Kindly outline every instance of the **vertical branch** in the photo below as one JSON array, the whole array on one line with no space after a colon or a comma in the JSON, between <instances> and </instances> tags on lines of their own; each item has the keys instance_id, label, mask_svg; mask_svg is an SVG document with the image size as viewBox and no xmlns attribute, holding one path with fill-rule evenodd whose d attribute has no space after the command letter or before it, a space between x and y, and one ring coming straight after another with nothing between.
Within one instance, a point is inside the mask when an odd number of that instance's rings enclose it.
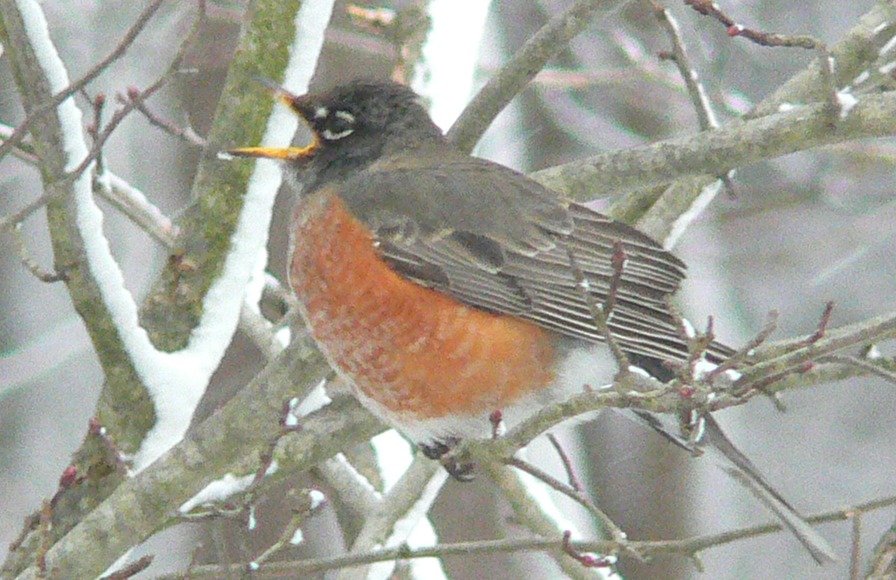
<instances>
[{"instance_id":1,"label":"vertical branch","mask_svg":"<svg viewBox=\"0 0 896 580\"><path fill-rule=\"evenodd\" d=\"M251 167L220 163L213 154L202 159L193 193L200 200L187 215L179 242L182 257L197 267L179 272L173 260L157 292L149 298L145 332L138 324L136 307L102 232L103 215L92 200L88 173L70 179L65 172L82 164L87 155L75 102L70 97L35 121L31 134L44 162L42 173L50 200L47 208L57 263L70 267L68 286L78 311L86 321L108 379L99 399L97 418L124 451L135 454L138 468L146 466L181 439L212 374L230 341L237 322L245 286L258 264L259 251L264 247L276 185L266 192L244 194ZM270 76L285 77L287 85L308 81L329 15L329 0L306 1L303 20L299 1L285 2L260 0L249 8L244 31L210 135L212 146L259 140L273 104L263 90L247 96L246 81L261 65ZM54 48L37 1L0 1L0 38L9 51L26 110L49 100L68 85L66 71ZM117 485L112 479L93 482L87 492L69 504L61 500L55 512L65 514L65 521L76 522ZM109 473L91 466L108 461L87 445L75 460L83 463L80 473ZM306 42L258 43L253 35L260 33ZM29 555L24 549L17 554L12 567L26 566ZM175 356L160 352L189 344L190 349ZM53 526L54 535L65 534L67 526ZM245 200L252 212L240 213ZM120 555L99 553L97 559ZM316 48L305 40L318 39ZM236 231L232 252L231 235ZM204 326L193 331L200 320Z\"/></svg>"}]
</instances>

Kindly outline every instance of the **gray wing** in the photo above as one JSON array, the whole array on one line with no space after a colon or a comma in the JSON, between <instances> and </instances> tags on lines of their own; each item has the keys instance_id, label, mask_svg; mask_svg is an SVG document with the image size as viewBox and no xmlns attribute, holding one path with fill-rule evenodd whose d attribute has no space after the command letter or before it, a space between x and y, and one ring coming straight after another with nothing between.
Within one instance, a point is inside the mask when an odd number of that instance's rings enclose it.
<instances>
[{"instance_id":1,"label":"gray wing","mask_svg":"<svg viewBox=\"0 0 896 580\"><path fill-rule=\"evenodd\" d=\"M345 202L374 232L384 259L400 274L475 307L492 312L514 315L570 337L595 342L604 340L593 321L588 304L569 260L570 251L588 283L588 291L597 304L605 303L614 272L611 260L618 242L627 258L617 288L616 304L608 322L612 333L624 351L654 358L684 361L688 352L666 303L684 277L685 265L644 234L576 203L569 203L526 176L487 161L458 154L448 159L440 156L438 167L423 167L417 159L372 166L351 180L352 197ZM711 357L722 359L731 351L716 343L710 350Z\"/></svg>"}]
</instances>

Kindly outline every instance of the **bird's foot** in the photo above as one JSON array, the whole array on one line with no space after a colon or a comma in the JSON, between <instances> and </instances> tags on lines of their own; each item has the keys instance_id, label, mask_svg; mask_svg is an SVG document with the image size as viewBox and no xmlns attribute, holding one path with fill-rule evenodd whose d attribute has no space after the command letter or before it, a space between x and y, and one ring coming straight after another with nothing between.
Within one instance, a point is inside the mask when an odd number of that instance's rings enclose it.
<instances>
[{"instance_id":1,"label":"bird's foot","mask_svg":"<svg viewBox=\"0 0 896 580\"><path fill-rule=\"evenodd\" d=\"M442 441L436 441L429 444L420 444L419 446L422 452L427 458L439 461L445 469L454 479L464 482L472 481L475 477L475 464L471 462L460 459L455 452L457 447L460 443L460 439L452 437Z\"/></svg>"}]
</instances>

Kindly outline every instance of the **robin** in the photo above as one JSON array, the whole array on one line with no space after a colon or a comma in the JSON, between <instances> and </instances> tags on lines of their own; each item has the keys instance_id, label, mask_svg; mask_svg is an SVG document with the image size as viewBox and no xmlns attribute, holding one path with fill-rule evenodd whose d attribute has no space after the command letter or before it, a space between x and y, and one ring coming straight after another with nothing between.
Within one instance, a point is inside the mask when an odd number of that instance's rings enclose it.
<instances>
[{"instance_id":1,"label":"robin","mask_svg":"<svg viewBox=\"0 0 896 580\"><path fill-rule=\"evenodd\" d=\"M325 93L296 96L278 87L271 90L310 127L314 140L306 147L234 149L233 155L281 160L287 180L300 191L291 226L289 281L308 327L330 362L368 409L415 441L429 457L438 458L462 439L491 436L496 409L508 428L553 401L589 386L611 384L617 367L594 315L595 305L608 305L606 323L614 341L633 363L663 382L673 377L669 362L686 362L689 349L667 304L684 277L685 264L643 233L560 196L512 169L459 152L446 140L412 90L393 82L356 81ZM832 549L763 478L707 415L705 439L721 448L731 472L745 472L752 489L782 520L819 562L833 560ZM733 352L715 341L706 348L705 359L718 364ZM468 466L447 461L446 466L460 479L468 475ZM641 418L661 430L655 417L643 413ZM674 441L687 446L682 437L662 431Z\"/></svg>"}]
</instances>

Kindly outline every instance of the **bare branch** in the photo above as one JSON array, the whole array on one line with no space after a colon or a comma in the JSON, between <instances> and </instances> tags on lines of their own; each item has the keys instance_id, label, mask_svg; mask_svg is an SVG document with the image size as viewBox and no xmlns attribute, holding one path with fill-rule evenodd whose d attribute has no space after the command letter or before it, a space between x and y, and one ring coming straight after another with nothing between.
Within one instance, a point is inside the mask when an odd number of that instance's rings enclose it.
<instances>
[{"instance_id":1,"label":"bare branch","mask_svg":"<svg viewBox=\"0 0 896 580\"><path fill-rule=\"evenodd\" d=\"M531 81L550 59L566 46L567 42L580 33L601 11L608 12L614 9L617 2L604 0L577 0L573 6L556 16L527 42L489 81L470 102L464 111L448 132L446 137L461 151L470 151L498 113Z\"/></svg>"},{"instance_id":2,"label":"bare branch","mask_svg":"<svg viewBox=\"0 0 896 580\"><path fill-rule=\"evenodd\" d=\"M714 130L599 155L536 172L532 176L545 185L574 199L588 200L598 196L666 184L682 177L723 174L733 169L794 152L855 139L896 135L896 94L863 95L847 117L839 122L835 131L830 128L830 119L824 104L812 104L754 119L731 121Z\"/></svg>"},{"instance_id":3,"label":"bare branch","mask_svg":"<svg viewBox=\"0 0 896 580\"><path fill-rule=\"evenodd\" d=\"M22 209L0 219L0 229L11 227L23 221L41 207L68 193L70 185L102 155L102 148L120 124L137 106L163 87L176 74L187 49L200 28L205 16L205 10L201 9L193 26L191 32L180 46L166 72L146 89L142 91L132 88L128 89L130 99L123 108L115 112L107 125L101 131L95 124L91 132L95 142L88 154L75 169L66 172L64 179L58 181L52 191L46 192L39 198ZM98 123L105 98L94 100L94 123ZM11 147L16 144L14 132L0 147L0 153L7 144ZM200 2L200 8L204 7L204 2ZM28 122L27 118L20 128ZM155 0L158 5L161 0Z\"/></svg>"},{"instance_id":4,"label":"bare branch","mask_svg":"<svg viewBox=\"0 0 896 580\"><path fill-rule=\"evenodd\" d=\"M861 539L861 534L862 512L851 513L852 528L850 558L850 578L856 580L860 579Z\"/></svg>"},{"instance_id":5,"label":"bare branch","mask_svg":"<svg viewBox=\"0 0 896 580\"><path fill-rule=\"evenodd\" d=\"M884 580L887 578L891 578L896 571L896 527L891 527L882 537L878 543L870 559L867 578L875 580Z\"/></svg>"},{"instance_id":6,"label":"bare branch","mask_svg":"<svg viewBox=\"0 0 896 580\"><path fill-rule=\"evenodd\" d=\"M718 126L718 122L704 87L700 81L696 70L691 62L682 38L681 38L678 23L665 7L654 0L649 0L656 16L669 36L672 43L672 52L660 54L673 62L677 67L698 117L700 130L707 130Z\"/></svg>"},{"instance_id":7,"label":"bare branch","mask_svg":"<svg viewBox=\"0 0 896 580\"><path fill-rule=\"evenodd\" d=\"M190 126L180 127L168 120L162 118L148 108L143 99L122 99L119 95L119 102L125 104L132 102L138 111L148 120L150 124L175 137L187 144L193 147L204 148L207 144L206 140L197 134Z\"/></svg>"},{"instance_id":8,"label":"bare branch","mask_svg":"<svg viewBox=\"0 0 896 580\"><path fill-rule=\"evenodd\" d=\"M296 545L295 539L300 527L321 509L325 504L314 497L314 493L321 494L316 490L302 490L300 498L296 498L297 493L290 493L292 497L288 498L293 514L290 520L284 527L279 538L250 563L248 573L264 562L268 561L271 557L290 545Z\"/></svg>"},{"instance_id":9,"label":"bare branch","mask_svg":"<svg viewBox=\"0 0 896 580\"><path fill-rule=\"evenodd\" d=\"M102 73L114 62L124 54L133 43L149 22L164 0L154 0L144 10L111 53L91 68L83 77L55 95L44 104L36 105L26 102L26 108L29 112L28 116L16 129L11 136L0 145L0 159L6 156L12 148L17 146L23 139L34 120L44 113L56 107L65 100L81 90Z\"/></svg>"},{"instance_id":10,"label":"bare branch","mask_svg":"<svg viewBox=\"0 0 896 580\"><path fill-rule=\"evenodd\" d=\"M852 366L882 378L896 385L896 372L888 370L879 364L875 364L871 361L852 356L839 356L835 355L823 359L823 360L842 364Z\"/></svg>"},{"instance_id":11,"label":"bare branch","mask_svg":"<svg viewBox=\"0 0 896 580\"><path fill-rule=\"evenodd\" d=\"M67 280L67 274L64 267L54 272L49 272L38 264L30 254L21 231L21 224L16 224L12 229L16 244L18 248L20 261L36 278L45 283L53 283Z\"/></svg>"},{"instance_id":12,"label":"bare branch","mask_svg":"<svg viewBox=\"0 0 896 580\"><path fill-rule=\"evenodd\" d=\"M805 35L786 35L766 32L753 29L737 23L723 12L713 0L685 0L686 3L702 14L712 17L726 26L728 35L734 37L743 37L759 45L769 47L790 47L801 48L815 51L817 56L825 98L827 113L832 124L836 121L840 106L837 95L837 89L831 63L831 56L825 44L816 38Z\"/></svg>"},{"instance_id":13,"label":"bare branch","mask_svg":"<svg viewBox=\"0 0 896 580\"><path fill-rule=\"evenodd\" d=\"M742 371L742 376L735 385L736 390L741 391L772 377L801 368L814 361L850 348L858 348L865 344L896 337L896 314L892 313L869 320L829 331L826 336L806 347L793 350L794 346L799 345L804 338L768 346L770 352L759 349L756 354L756 359L762 361ZM771 353L776 353L786 351L781 355L766 359Z\"/></svg>"},{"instance_id":14,"label":"bare branch","mask_svg":"<svg viewBox=\"0 0 896 580\"><path fill-rule=\"evenodd\" d=\"M563 551L564 545L562 538L524 538L452 543L443 543L434 547L411 549L406 546L350 555L271 564L263 569L267 572L308 573L334 570L385 561L458 555L470 557L481 554L508 553L527 551ZM648 556L673 555L691 556L711 548L721 546L747 538L758 537L781 531L781 526L775 522L726 532L678 540L644 541L630 540L631 546ZM888 508L896 504L896 497L885 497L845 508L821 512L806 519L814 524L850 520L855 513L867 513ZM191 572L196 577L219 576L224 573L241 571L240 565L207 565L192 567ZM613 541L567 541L568 546L579 552L607 552L614 547ZM175 576L164 576L161 580L173 580Z\"/></svg>"},{"instance_id":15,"label":"bare branch","mask_svg":"<svg viewBox=\"0 0 896 580\"><path fill-rule=\"evenodd\" d=\"M754 350L763 344L774 331L777 327L778 311L773 310L768 313L766 322L762 329L748 342L734 354L721 363L713 370L708 373L707 377L711 382L715 377L728 370L739 366L752 355Z\"/></svg>"},{"instance_id":16,"label":"bare branch","mask_svg":"<svg viewBox=\"0 0 896 580\"><path fill-rule=\"evenodd\" d=\"M117 571L102 577L101 580L126 580L149 568L155 557L154 555L145 555L134 562Z\"/></svg>"},{"instance_id":17,"label":"bare branch","mask_svg":"<svg viewBox=\"0 0 896 580\"><path fill-rule=\"evenodd\" d=\"M591 554L580 552L573 547L570 542L572 533L569 531L564 531L562 546L563 552L577 561L583 566L587 568L596 567L608 567L612 565L612 560L605 557L601 558Z\"/></svg>"},{"instance_id":18,"label":"bare branch","mask_svg":"<svg viewBox=\"0 0 896 580\"><path fill-rule=\"evenodd\" d=\"M624 374L629 373L629 359L615 339L609 327L607 318L610 314L604 311L602 306L596 303L596 299L590 291L590 284L584 275L582 270L579 266L575 254L575 249L567 246L567 255L569 262L569 266L581 295L588 308L596 329L601 333L611 352L617 365L619 373ZM614 270L613 278L618 286L617 278L621 276L621 272L624 265L624 253L618 252L623 258L616 259L617 251L612 259ZM608 305L611 299L608 295Z\"/></svg>"},{"instance_id":19,"label":"bare branch","mask_svg":"<svg viewBox=\"0 0 896 580\"><path fill-rule=\"evenodd\" d=\"M827 329L834 307L834 301L828 301L816 331L804 341L806 346L812 345L825 336Z\"/></svg>"},{"instance_id":20,"label":"bare branch","mask_svg":"<svg viewBox=\"0 0 896 580\"><path fill-rule=\"evenodd\" d=\"M105 93L99 93L91 100L84 89L81 91L92 105L93 117L93 121L86 126L86 131L92 140L93 144L97 145L99 129L102 125L102 114L106 101ZM96 155L96 173L100 174L104 173L104 167L102 153Z\"/></svg>"},{"instance_id":21,"label":"bare branch","mask_svg":"<svg viewBox=\"0 0 896 580\"><path fill-rule=\"evenodd\" d=\"M865 71L878 68L885 63L878 61L879 55L888 58L892 57L880 54L880 49L890 43L896 34L896 6L891 2L879 2L874 5L847 34L833 46L829 56L836 62L833 82L828 82L825 77L824 63L819 59L814 59L807 68L790 79L771 95L756 106L746 117L753 118L775 113L785 105L817 101L824 98L819 92L820 88L850 84Z\"/></svg>"},{"instance_id":22,"label":"bare branch","mask_svg":"<svg viewBox=\"0 0 896 580\"><path fill-rule=\"evenodd\" d=\"M552 433L547 433L547 437L549 441L555 449L563 464L566 472L569 486L580 492L585 489L576 472L570 456L565 450L556 436Z\"/></svg>"},{"instance_id":23,"label":"bare branch","mask_svg":"<svg viewBox=\"0 0 896 580\"><path fill-rule=\"evenodd\" d=\"M576 489L558 480L543 470L513 455L505 460L505 464L527 473L545 484L549 487L573 500L584 508L599 521L603 528L618 545L618 547L627 550L626 541L626 535L618 525L604 512L597 507L584 491Z\"/></svg>"}]
</instances>

